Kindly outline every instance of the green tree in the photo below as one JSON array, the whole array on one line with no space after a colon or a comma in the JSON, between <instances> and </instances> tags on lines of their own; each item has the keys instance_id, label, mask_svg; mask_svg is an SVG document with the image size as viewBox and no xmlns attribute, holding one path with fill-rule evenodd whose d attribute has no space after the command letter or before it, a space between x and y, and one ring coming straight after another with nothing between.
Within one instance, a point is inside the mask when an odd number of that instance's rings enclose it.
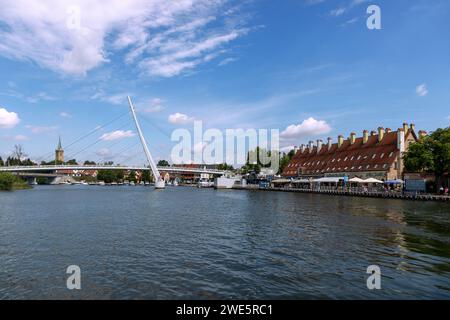
<instances>
[{"instance_id":1,"label":"green tree","mask_svg":"<svg viewBox=\"0 0 450 320\"><path fill-rule=\"evenodd\" d=\"M159 160L157 164L157 166L165 167L169 167L170 165L168 161L164 160Z\"/></svg>"},{"instance_id":2,"label":"green tree","mask_svg":"<svg viewBox=\"0 0 450 320\"><path fill-rule=\"evenodd\" d=\"M67 162L64 163L67 165L78 165L77 161L74 159L70 159L72 160L68 160Z\"/></svg>"},{"instance_id":3,"label":"green tree","mask_svg":"<svg viewBox=\"0 0 450 320\"><path fill-rule=\"evenodd\" d=\"M118 177L118 172L115 170L99 170L98 175L97 173L97 178L99 181L103 181L106 183L116 182L119 180Z\"/></svg>"},{"instance_id":4,"label":"green tree","mask_svg":"<svg viewBox=\"0 0 450 320\"><path fill-rule=\"evenodd\" d=\"M96 164L96 162L87 160L84 162L84 165L89 166L95 166Z\"/></svg>"},{"instance_id":5,"label":"green tree","mask_svg":"<svg viewBox=\"0 0 450 320\"><path fill-rule=\"evenodd\" d=\"M443 129L439 128L428 136L422 138L416 143L411 144L404 156L404 163L406 171L415 172L424 172L433 173L436 178L436 184L438 189L442 186L444 174L450 170L450 127Z\"/></svg>"},{"instance_id":6,"label":"green tree","mask_svg":"<svg viewBox=\"0 0 450 320\"><path fill-rule=\"evenodd\" d=\"M228 163L222 163L224 164L220 164L217 166L217 170L222 170L226 171L226 170L230 171L234 170L233 166L231 165L226 164Z\"/></svg>"},{"instance_id":7,"label":"green tree","mask_svg":"<svg viewBox=\"0 0 450 320\"><path fill-rule=\"evenodd\" d=\"M284 152L280 158L280 162L278 174L281 174L292 159L294 157L295 153L295 151L294 150L290 150L287 154L285 153Z\"/></svg>"},{"instance_id":8,"label":"green tree","mask_svg":"<svg viewBox=\"0 0 450 320\"><path fill-rule=\"evenodd\" d=\"M149 182L151 181L151 177L150 170L143 170L142 173L141 180L145 182Z\"/></svg>"},{"instance_id":9,"label":"green tree","mask_svg":"<svg viewBox=\"0 0 450 320\"><path fill-rule=\"evenodd\" d=\"M17 178L14 175L10 173L0 173L0 190L5 191L10 191L12 190Z\"/></svg>"},{"instance_id":10,"label":"green tree","mask_svg":"<svg viewBox=\"0 0 450 320\"><path fill-rule=\"evenodd\" d=\"M136 173L136 172L132 170L130 173L128 178L130 182L133 181L133 182L137 182Z\"/></svg>"},{"instance_id":11,"label":"green tree","mask_svg":"<svg viewBox=\"0 0 450 320\"><path fill-rule=\"evenodd\" d=\"M0 158L0 166L4 166L4 162L1 156Z\"/></svg>"}]
</instances>

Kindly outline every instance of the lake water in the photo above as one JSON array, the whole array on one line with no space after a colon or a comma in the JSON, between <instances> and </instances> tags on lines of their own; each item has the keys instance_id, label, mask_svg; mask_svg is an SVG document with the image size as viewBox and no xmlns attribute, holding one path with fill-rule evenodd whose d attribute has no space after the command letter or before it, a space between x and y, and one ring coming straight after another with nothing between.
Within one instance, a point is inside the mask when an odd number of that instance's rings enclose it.
<instances>
[{"instance_id":1,"label":"lake water","mask_svg":"<svg viewBox=\"0 0 450 320\"><path fill-rule=\"evenodd\" d=\"M348 299L413 299L450 298L450 204L340 197L321 195L249 191L220 191L182 187L169 187L161 192L149 187L53 186L39 186L34 189L9 193L0 191L0 299L229 299L313 299L317 298ZM77 264L81 269L81 290L67 290L66 285L66 267ZM381 269L381 290L368 290L366 284L368 265L378 265Z\"/></svg>"}]
</instances>

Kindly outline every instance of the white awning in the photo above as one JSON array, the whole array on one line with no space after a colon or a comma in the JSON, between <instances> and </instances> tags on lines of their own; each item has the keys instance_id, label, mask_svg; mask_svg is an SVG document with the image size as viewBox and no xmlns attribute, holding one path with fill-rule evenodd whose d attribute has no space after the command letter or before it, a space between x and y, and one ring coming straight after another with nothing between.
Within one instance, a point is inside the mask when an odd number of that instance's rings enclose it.
<instances>
[{"instance_id":1,"label":"white awning","mask_svg":"<svg viewBox=\"0 0 450 320\"><path fill-rule=\"evenodd\" d=\"M343 177L326 177L322 178L313 180L313 182L318 183L337 183L341 180L345 180L344 179Z\"/></svg>"},{"instance_id":2,"label":"white awning","mask_svg":"<svg viewBox=\"0 0 450 320\"><path fill-rule=\"evenodd\" d=\"M311 181L307 179L300 179L296 180L293 180L292 183L310 183Z\"/></svg>"},{"instance_id":3,"label":"white awning","mask_svg":"<svg viewBox=\"0 0 450 320\"><path fill-rule=\"evenodd\" d=\"M350 179L349 182L358 183L364 183L364 180L357 177Z\"/></svg>"},{"instance_id":4,"label":"white awning","mask_svg":"<svg viewBox=\"0 0 450 320\"><path fill-rule=\"evenodd\" d=\"M363 180L363 183L376 183L383 184L384 182L380 180L372 178L368 178L370 179Z\"/></svg>"}]
</instances>

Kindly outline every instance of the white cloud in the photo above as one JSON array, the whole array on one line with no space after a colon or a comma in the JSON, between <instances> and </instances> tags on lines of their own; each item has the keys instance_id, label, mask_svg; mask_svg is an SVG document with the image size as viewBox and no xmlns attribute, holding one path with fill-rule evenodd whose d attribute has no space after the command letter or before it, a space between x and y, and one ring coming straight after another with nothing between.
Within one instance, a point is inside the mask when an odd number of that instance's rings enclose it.
<instances>
[{"instance_id":1,"label":"white cloud","mask_svg":"<svg viewBox=\"0 0 450 320\"><path fill-rule=\"evenodd\" d=\"M14 135L14 140L17 141L25 141L30 139L26 136L24 135L16 135L15 137Z\"/></svg>"},{"instance_id":2,"label":"white cloud","mask_svg":"<svg viewBox=\"0 0 450 320\"><path fill-rule=\"evenodd\" d=\"M50 95L45 92L41 92L37 94L37 95L25 97L25 100L30 103L38 103L43 100L46 101L54 101L58 99Z\"/></svg>"},{"instance_id":3,"label":"white cloud","mask_svg":"<svg viewBox=\"0 0 450 320\"><path fill-rule=\"evenodd\" d=\"M0 54L12 59L35 62L39 65L64 74L75 75L84 75L92 69L110 61L109 56L118 51L125 54L125 62L130 63L135 62L146 74L159 76L170 77L191 69L204 62L207 56L220 51L222 47L245 33L243 19L231 19L223 12L231 12L238 16L239 10L225 10L231 6L228 0L180 0L176 1L158 0L110 0L107 4L102 0L53 0L39 1L19 0L0 0L0 21L4 27L0 29Z\"/></svg>"},{"instance_id":4,"label":"white cloud","mask_svg":"<svg viewBox=\"0 0 450 320\"><path fill-rule=\"evenodd\" d=\"M346 8L337 8L335 9L334 9L330 11L330 15L337 17L338 17L344 14L347 10Z\"/></svg>"},{"instance_id":5,"label":"white cloud","mask_svg":"<svg viewBox=\"0 0 450 320\"><path fill-rule=\"evenodd\" d=\"M281 138L290 139L296 139L308 136L312 136L325 134L331 132L331 127L326 121L322 120L317 120L311 117L302 122L301 124L288 126L280 135Z\"/></svg>"},{"instance_id":6,"label":"white cloud","mask_svg":"<svg viewBox=\"0 0 450 320\"><path fill-rule=\"evenodd\" d=\"M422 84L416 87L416 94L421 97L427 96L429 92L426 84Z\"/></svg>"},{"instance_id":7,"label":"white cloud","mask_svg":"<svg viewBox=\"0 0 450 320\"><path fill-rule=\"evenodd\" d=\"M132 94L126 93L118 93L110 95L108 95L104 92L103 91L99 91L92 96L91 95L91 99L96 100L98 100L112 104L119 105L124 105L128 103L127 100L127 96Z\"/></svg>"},{"instance_id":8,"label":"white cloud","mask_svg":"<svg viewBox=\"0 0 450 320\"><path fill-rule=\"evenodd\" d=\"M17 113L8 111L4 108L0 108L0 128L3 129L9 129L14 127L21 121Z\"/></svg>"},{"instance_id":9,"label":"white cloud","mask_svg":"<svg viewBox=\"0 0 450 320\"><path fill-rule=\"evenodd\" d=\"M61 112L60 115L61 117L66 118L71 118L72 116L72 115L66 112Z\"/></svg>"},{"instance_id":10,"label":"white cloud","mask_svg":"<svg viewBox=\"0 0 450 320\"><path fill-rule=\"evenodd\" d=\"M154 98L149 101L150 102L145 103L145 106L139 107L138 106L138 111L144 113L156 113L161 111L164 109L163 105L162 105L164 101L162 99L158 98Z\"/></svg>"},{"instance_id":11,"label":"white cloud","mask_svg":"<svg viewBox=\"0 0 450 320\"><path fill-rule=\"evenodd\" d=\"M26 128L32 130L30 131L34 134L38 134L50 132L57 130L60 127L56 126L39 126L27 125Z\"/></svg>"},{"instance_id":12,"label":"white cloud","mask_svg":"<svg viewBox=\"0 0 450 320\"><path fill-rule=\"evenodd\" d=\"M7 135L9 136L4 136L3 138L8 140L17 141L25 141L29 140L29 137L28 137L24 135L19 135L11 136Z\"/></svg>"},{"instance_id":13,"label":"white cloud","mask_svg":"<svg viewBox=\"0 0 450 320\"><path fill-rule=\"evenodd\" d=\"M232 58L227 58L223 60L217 65L221 66L224 66L236 61L238 59Z\"/></svg>"},{"instance_id":14,"label":"white cloud","mask_svg":"<svg viewBox=\"0 0 450 320\"><path fill-rule=\"evenodd\" d=\"M113 156L110 150L106 148L103 148L96 151L96 155L104 159L109 159L113 158Z\"/></svg>"},{"instance_id":15,"label":"white cloud","mask_svg":"<svg viewBox=\"0 0 450 320\"><path fill-rule=\"evenodd\" d=\"M112 132L103 134L100 138L101 140L106 141L110 141L128 138L134 137L136 135L130 130L125 131L121 130L119 130Z\"/></svg>"},{"instance_id":16,"label":"white cloud","mask_svg":"<svg viewBox=\"0 0 450 320\"><path fill-rule=\"evenodd\" d=\"M174 113L176 114L169 115L168 120L170 123L175 124L186 124L194 121L194 119L193 117L189 117L188 115L180 113Z\"/></svg>"}]
</instances>

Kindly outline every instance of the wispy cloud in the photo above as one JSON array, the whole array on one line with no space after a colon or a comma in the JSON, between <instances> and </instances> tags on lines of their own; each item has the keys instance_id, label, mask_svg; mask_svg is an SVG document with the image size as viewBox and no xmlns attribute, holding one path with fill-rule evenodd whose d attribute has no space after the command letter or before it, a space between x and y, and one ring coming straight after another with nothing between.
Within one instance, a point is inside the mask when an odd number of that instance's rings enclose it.
<instances>
[{"instance_id":1,"label":"wispy cloud","mask_svg":"<svg viewBox=\"0 0 450 320\"><path fill-rule=\"evenodd\" d=\"M227 58L221 61L220 61L218 65L220 66L224 66L236 61L238 59L234 58L230 58L232 57L228 58Z\"/></svg>"},{"instance_id":2,"label":"wispy cloud","mask_svg":"<svg viewBox=\"0 0 450 320\"><path fill-rule=\"evenodd\" d=\"M30 130L33 134L39 134L51 132L56 130L60 128L57 126L42 126L26 125L25 127Z\"/></svg>"},{"instance_id":3,"label":"wispy cloud","mask_svg":"<svg viewBox=\"0 0 450 320\"><path fill-rule=\"evenodd\" d=\"M329 15L335 17L339 17L347 13L352 9L355 7L367 2L369 1L367 0L351 0L350 2L345 5L343 5L334 9L329 12Z\"/></svg>"},{"instance_id":4,"label":"wispy cloud","mask_svg":"<svg viewBox=\"0 0 450 320\"><path fill-rule=\"evenodd\" d=\"M41 66L63 74L81 76L100 65L110 62L111 53L119 52L125 54L125 63L135 63L145 74L167 77L178 75L208 61L219 54L224 46L246 34L247 30L242 19L230 19L229 15L239 15L241 8L230 10L231 0L185 0L181 1L149 0L109 1L107 5L101 0L73 0L69 1L53 0L34 2L23 0L10 1L0 0L0 21L6 27L0 29L0 54L12 59L33 61Z\"/></svg>"},{"instance_id":5,"label":"wispy cloud","mask_svg":"<svg viewBox=\"0 0 450 320\"><path fill-rule=\"evenodd\" d=\"M429 92L426 84L421 84L416 87L416 93L419 97L423 97L427 96Z\"/></svg>"},{"instance_id":6,"label":"wispy cloud","mask_svg":"<svg viewBox=\"0 0 450 320\"><path fill-rule=\"evenodd\" d=\"M143 113L156 113L161 111L164 110L163 104L165 100L158 98L154 98L144 103L140 103L136 104L137 108L137 111Z\"/></svg>"},{"instance_id":7,"label":"wispy cloud","mask_svg":"<svg viewBox=\"0 0 450 320\"><path fill-rule=\"evenodd\" d=\"M107 94L102 90L99 91L93 95L91 97L92 100L98 100L112 104L119 105L123 105L127 103L127 96L132 94L130 94L125 92L123 93Z\"/></svg>"},{"instance_id":8,"label":"wispy cloud","mask_svg":"<svg viewBox=\"0 0 450 320\"><path fill-rule=\"evenodd\" d=\"M12 141L28 141L29 139L29 137L24 135L18 135L10 136L12 135L7 135L2 137L4 138L4 139Z\"/></svg>"},{"instance_id":9,"label":"wispy cloud","mask_svg":"<svg viewBox=\"0 0 450 320\"><path fill-rule=\"evenodd\" d=\"M72 116L72 115L66 112L62 112L58 115L60 115L60 117L65 118L71 118Z\"/></svg>"},{"instance_id":10,"label":"wispy cloud","mask_svg":"<svg viewBox=\"0 0 450 320\"><path fill-rule=\"evenodd\" d=\"M124 139L133 137L136 135L130 130L125 131L123 130L119 130L112 132L103 134L100 138L100 140L107 141L111 141Z\"/></svg>"}]
</instances>

